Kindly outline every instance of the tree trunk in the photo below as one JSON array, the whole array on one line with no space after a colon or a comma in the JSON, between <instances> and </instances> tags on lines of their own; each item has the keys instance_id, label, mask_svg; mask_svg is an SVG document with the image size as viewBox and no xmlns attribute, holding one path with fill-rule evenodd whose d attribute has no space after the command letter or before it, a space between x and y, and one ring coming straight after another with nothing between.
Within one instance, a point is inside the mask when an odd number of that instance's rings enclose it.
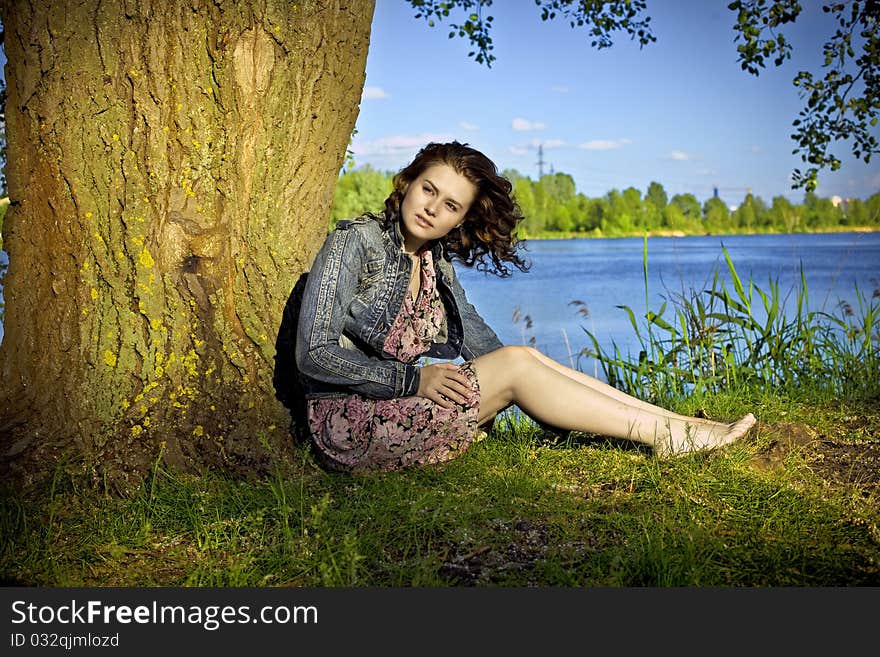
<instances>
[{"instance_id":1,"label":"tree trunk","mask_svg":"<svg viewBox=\"0 0 880 657\"><path fill-rule=\"evenodd\" d=\"M275 340L287 296L300 273L307 269L326 232L333 189L355 123L364 77L374 0L214 1L165 2L161 0L40 2L2 1L6 54L9 208L4 223L4 246L11 262L4 281L5 333L0 349L0 448L7 476L25 483L40 479L59 463L126 492L157 462L177 472L219 467L235 472L260 472L290 452L289 417L272 389Z\"/></svg>"}]
</instances>

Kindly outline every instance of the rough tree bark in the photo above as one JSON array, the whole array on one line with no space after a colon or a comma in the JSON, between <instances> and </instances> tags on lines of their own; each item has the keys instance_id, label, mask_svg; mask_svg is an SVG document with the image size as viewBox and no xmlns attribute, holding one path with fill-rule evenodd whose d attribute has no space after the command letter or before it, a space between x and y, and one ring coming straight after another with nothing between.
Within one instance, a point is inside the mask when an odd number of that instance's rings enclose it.
<instances>
[{"instance_id":1,"label":"rough tree bark","mask_svg":"<svg viewBox=\"0 0 880 657\"><path fill-rule=\"evenodd\" d=\"M200 471L207 467L258 472L289 452L288 415L276 399L272 385L274 342L285 301L298 275L307 268L326 231L333 189L356 118L365 70L374 0L233 1L93 0L42 2L3 0L0 12L5 29L10 207L4 222L4 246L11 259L3 287L6 300L5 335L0 350L0 445L5 477L28 484L59 465L129 491L155 462L178 471Z\"/></svg>"}]
</instances>

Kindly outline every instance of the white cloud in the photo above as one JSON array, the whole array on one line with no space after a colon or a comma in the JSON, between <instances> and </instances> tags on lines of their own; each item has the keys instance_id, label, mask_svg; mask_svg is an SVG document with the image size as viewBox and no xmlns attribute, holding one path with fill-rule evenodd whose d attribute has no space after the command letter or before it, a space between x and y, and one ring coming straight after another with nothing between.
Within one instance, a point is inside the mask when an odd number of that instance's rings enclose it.
<instances>
[{"instance_id":1,"label":"white cloud","mask_svg":"<svg viewBox=\"0 0 880 657\"><path fill-rule=\"evenodd\" d=\"M551 89L554 93L565 94L569 92L569 87L561 85L555 85L551 87Z\"/></svg>"},{"instance_id":2,"label":"white cloud","mask_svg":"<svg viewBox=\"0 0 880 657\"><path fill-rule=\"evenodd\" d=\"M593 151L615 150L632 143L632 140L624 138L615 140L607 139L592 140L581 144L577 148Z\"/></svg>"},{"instance_id":3,"label":"white cloud","mask_svg":"<svg viewBox=\"0 0 880 657\"><path fill-rule=\"evenodd\" d=\"M541 122L535 122L521 118L515 118L512 122L512 128L517 131L536 131L545 129L546 125Z\"/></svg>"},{"instance_id":4,"label":"white cloud","mask_svg":"<svg viewBox=\"0 0 880 657\"><path fill-rule=\"evenodd\" d=\"M515 155L523 155L527 154L531 151L536 151L540 146L545 150L560 148L567 146L567 142L561 139L553 139L545 140L533 139L529 142L511 145L508 150Z\"/></svg>"},{"instance_id":5,"label":"white cloud","mask_svg":"<svg viewBox=\"0 0 880 657\"><path fill-rule=\"evenodd\" d=\"M687 153L682 151L672 151L668 157L673 160L678 161L688 161L693 158Z\"/></svg>"},{"instance_id":6,"label":"white cloud","mask_svg":"<svg viewBox=\"0 0 880 657\"><path fill-rule=\"evenodd\" d=\"M479 126L473 123L466 121L459 122L459 127L466 131L475 131L479 130Z\"/></svg>"},{"instance_id":7,"label":"white cloud","mask_svg":"<svg viewBox=\"0 0 880 657\"><path fill-rule=\"evenodd\" d=\"M380 87L372 86L368 86L363 89L362 97L364 100L373 99L382 99L390 97L386 91Z\"/></svg>"},{"instance_id":8,"label":"white cloud","mask_svg":"<svg viewBox=\"0 0 880 657\"><path fill-rule=\"evenodd\" d=\"M752 153L758 153L763 152L764 148L758 145L752 145L750 149Z\"/></svg>"},{"instance_id":9,"label":"white cloud","mask_svg":"<svg viewBox=\"0 0 880 657\"><path fill-rule=\"evenodd\" d=\"M426 133L419 135L395 135L384 137L371 141L354 141L350 147L355 156L372 156L389 155L412 154L430 142L448 142L454 138L447 134Z\"/></svg>"}]
</instances>

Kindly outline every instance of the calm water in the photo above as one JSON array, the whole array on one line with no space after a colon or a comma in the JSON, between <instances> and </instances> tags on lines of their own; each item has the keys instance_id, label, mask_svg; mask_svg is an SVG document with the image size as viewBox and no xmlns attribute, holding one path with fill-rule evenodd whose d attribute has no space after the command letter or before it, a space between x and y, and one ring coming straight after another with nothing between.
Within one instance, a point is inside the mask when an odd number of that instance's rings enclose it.
<instances>
[{"instance_id":1,"label":"calm water","mask_svg":"<svg viewBox=\"0 0 880 657\"><path fill-rule=\"evenodd\" d=\"M595 374L595 363L576 356L589 342L582 329L592 330L606 350L614 340L624 353L639 350L628 317L617 305L629 305L640 318L646 310L642 268L643 242L641 238L610 239L541 240L529 242L525 255L532 263L531 271L503 279L462 268L458 269L469 298L506 344L525 344L534 336L536 347L557 360ZM802 263L809 293L809 309L833 311L840 300L855 301L856 286L869 296L880 278L880 232L791 235L704 236L675 238L652 238L648 239L649 309L657 311L663 300L708 286L716 270L733 291L721 247L725 245L741 278L767 290L770 279L778 280L782 294L798 289ZM570 302L577 300L585 304L590 316L584 318ZM532 328L526 328L524 320L514 322L515 312L531 318ZM0 250L0 271L7 260L7 254Z\"/></svg>"},{"instance_id":2,"label":"calm water","mask_svg":"<svg viewBox=\"0 0 880 657\"><path fill-rule=\"evenodd\" d=\"M524 344L534 337L536 346L544 353L568 365L574 365L591 374L597 374L595 361L576 357L579 351L590 344L583 328L593 332L604 349L610 349L613 340L624 354L638 352L638 344L627 314L616 305L629 305L640 320L646 311L642 238L588 239L529 241L526 255L533 265L528 273L515 272L511 278L501 279L470 270L458 269L471 301L506 344ZM722 250L725 246L741 279L769 291L769 280L778 280L782 297L789 293L793 302L800 285L800 268L803 263L811 310L834 310L841 300L855 301L856 286L868 297L880 283L880 232L790 235L699 236L676 238L648 238L648 309L658 311L664 299L673 300L677 295L709 287L716 269L732 294L733 288ZM571 302L577 300L584 303L590 314L585 318ZM532 327L513 320L516 313L531 317Z\"/></svg>"}]
</instances>

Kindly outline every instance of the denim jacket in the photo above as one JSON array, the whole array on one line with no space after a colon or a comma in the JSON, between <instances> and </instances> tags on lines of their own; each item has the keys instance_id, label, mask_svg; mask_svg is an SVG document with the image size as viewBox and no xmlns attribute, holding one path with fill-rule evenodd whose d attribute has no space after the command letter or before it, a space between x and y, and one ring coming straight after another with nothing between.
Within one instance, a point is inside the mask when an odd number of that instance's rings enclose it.
<instances>
[{"instance_id":1,"label":"denim jacket","mask_svg":"<svg viewBox=\"0 0 880 657\"><path fill-rule=\"evenodd\" d=\"M383 345L408 292L412 261L402 250L403 239L398 220L393 221L388 229L382 227L379 216L368 213L353 220L341 221L328 236L313 263L303 295L296 335L295 356L306 398L335 397L356 393L366 397L384 399L414 395L419 390L420 370L416 365L399 361L383 351ZM445 309L445 320L438 337L424 356L450 360L460 357L469 360L503 346L497 336L468 301L455 273L451 260L439 241L433 247L437 286Z\"/></svg>"}]
</instances>

